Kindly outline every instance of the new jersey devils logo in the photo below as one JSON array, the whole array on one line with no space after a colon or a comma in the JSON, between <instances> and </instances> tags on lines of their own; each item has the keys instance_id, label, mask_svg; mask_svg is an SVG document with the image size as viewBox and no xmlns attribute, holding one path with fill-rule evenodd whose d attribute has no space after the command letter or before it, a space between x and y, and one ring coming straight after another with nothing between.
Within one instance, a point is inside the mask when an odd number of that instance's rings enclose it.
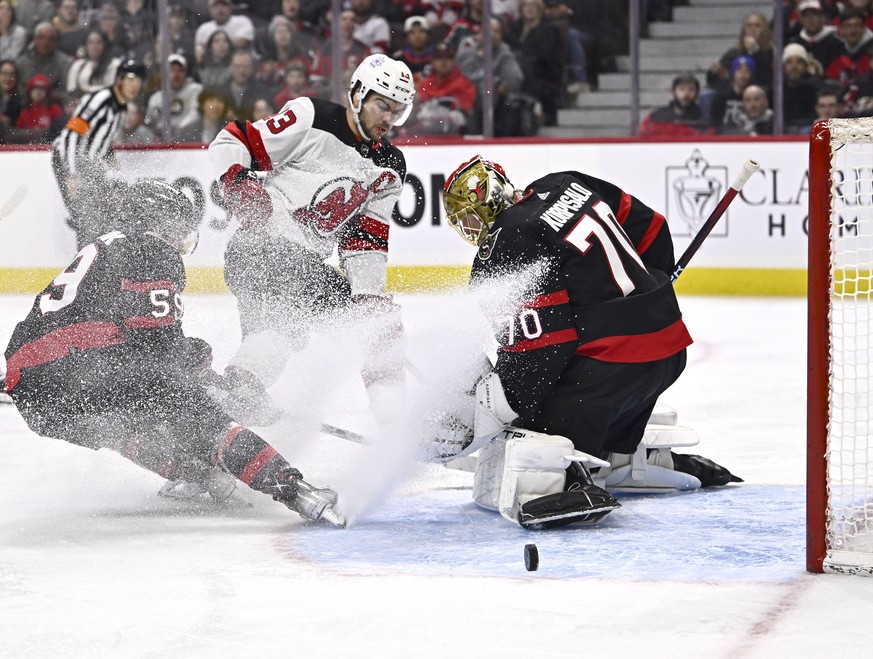
<instances>
[{"instance_id":1,"label":"new jersey devils logo","mask_svg":"<svg viewBox=\"0 0 873 659\"><path fill-rule=\"evenodd\" d=\"M314 194L308 206L297 209L293 214L294 218L321 235L331 235L348 221L362 212L370 196L380 192L397 177L392 172L384 172L370 186L365 188L362 182L348 177L341 177L330 181L321 186Z\"/></svg>"}]
</instances>

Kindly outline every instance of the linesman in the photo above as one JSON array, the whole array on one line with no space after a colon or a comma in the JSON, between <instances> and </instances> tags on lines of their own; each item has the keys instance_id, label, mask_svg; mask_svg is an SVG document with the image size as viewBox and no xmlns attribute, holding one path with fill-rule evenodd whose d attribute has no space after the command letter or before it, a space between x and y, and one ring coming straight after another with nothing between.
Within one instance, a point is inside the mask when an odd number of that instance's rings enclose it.
<instances>
[{"instance_id":1,"label":"linesman","mask_svg":"<svg viewBox=\"0 0 873 659\"><path fill-rule=\"evenodd\" d=\"M122 183L106 178L106 167L114 156L113 145L126 113L126 103L136 98L141 91L146 72L144 65L134 60L127 60L118 67L114 84L83 96L70 119L53 143L52 167L63 199L69 213L68 223L76 233L78 249L112 228L113 217Z\"/></svg>"}]
</instances>

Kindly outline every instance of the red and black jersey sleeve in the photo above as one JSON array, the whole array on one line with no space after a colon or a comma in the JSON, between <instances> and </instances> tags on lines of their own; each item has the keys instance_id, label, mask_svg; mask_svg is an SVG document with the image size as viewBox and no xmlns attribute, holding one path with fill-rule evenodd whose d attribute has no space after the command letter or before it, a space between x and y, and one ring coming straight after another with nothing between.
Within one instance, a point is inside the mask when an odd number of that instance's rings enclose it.
<instances>
[{"instance_id":1,"label":"red and black jersey sleeve","mask_svg":"<svg viewBox=\"0 0 873 659\"><path fill-rule=\"evenodd\" d=\"M635 197L613 184L598 178L578 172L569 172L565 173L576 177L587 187L599 195L611 208L615 217L636 248L646 267L655 268L669 274L675 269L675 260L673 243L668 224L664 215L652 209Z\"/></svg>"}]
</instances>

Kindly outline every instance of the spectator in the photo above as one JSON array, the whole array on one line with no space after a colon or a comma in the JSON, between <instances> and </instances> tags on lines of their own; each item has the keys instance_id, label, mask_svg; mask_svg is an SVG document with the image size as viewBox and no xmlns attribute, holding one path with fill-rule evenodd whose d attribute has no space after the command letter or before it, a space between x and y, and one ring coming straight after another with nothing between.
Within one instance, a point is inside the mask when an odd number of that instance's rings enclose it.
<instances>
[{"instance_id":1,"label":"spectator","mask_svg":"<svg viewBox=\"0 0 873 659\"><path fill-rule=\"evenodd\" d=\"M273 115L275 111L270 101L264 98L259 98L254 102L252 113L252 121L256 121L267 118Z\"/></svg>"},{"instance_id":2,"label":"spectator","mask_svg":"<svg viewBox=\"0 0 873 659\"><path fill-rule=\"evenodd\" d=\"M543 0L521 0L519 6L521 13L519 19L510 26L506 40L515 53L522 68L524 80L522 88L524 92L537 99L542 108L546 126L557 126L557 112L563 91L563 83L565 72L565 52L556 45L561 43L560 36L556 27L544 19L545 7Z\"/></svg>"},{"instance_id":3,"label":"spectator","mask_svg":"<svg viewBox=\"0 0 873 659\"><path fill-rule=\"evenodd\" d=\"M833 60L825 72L826 77L839 83L846 91L852 79L870 70L870 56L873 51L873 32L865 26L866 15L858 9L850 7L841 12L838 30L838 37L844 46L840 55Z\"/></svg>"},{"instance_id":4,"label":"spectator","mask_svg":"<svg viewBox=\"0 0 873 659\"><path fill-rule=\"evenodd\" d=\"M811 124L821 120L826 120L842 116L843 109L839 94L835 89L828 87L824 87L818 90L815 107L815 116Z\"/></svg>"},{"instance_id":5,"label":"spectator","mask_svg":"<svg viewBox=\"0 0 873 659\"><path fill-rule=\"evenodd\" d=\"M545 16L558 30L561 37L562 50L566 52L567 61L568 81L566 92L568 105L575 105L576 97L581 93L589 91L587 50L591 49L595 39L590 33L570 24L570 20L573 14L573 10L560 0L545 0Z\"/></svg>"},{"instance_id":6,"label":"spectator","mask_svg":"<svg viewBox=\"0 0 873 659\"><path fill-rule=\"evenodd\" d=\"M195 54L198 64L202 61L207 41L213 32L218 29L222 29L226 31L235 49L248 49L252 44L255 34L254 24L247 16L239 15L233 15L229 0L209 0L209 12L212 19L199 26L195 33Z\"/></svg>"},{"instance_id":7,"label":"spectator","mask_svg":"<svg viewBox=\"0 0 873 659\"><path fill-rule=\"evenodd\" d=\"M207 41L206 47L199 68L199 80L204 86L214 88L223 87L230 81L230 64L233 53L232 43L226 31L217 28L212 34Z\"/></svg>"},{"instance_id":8,"label":"spectator","mask_svg":"<svg viewBox=\"0 0 873 659\"><path fill-rule=\"evenodd\" d=\"M21 54L27 44L27 30L16 22L16 15L15 10L8 0L0 0L0 59L12 59Z\"/></svg>"},{"instance_id":9,"label":"spectator","mask_svg":"<svg viewBox=\"0 0 873 659\"><path fill-rule=\"evenodd\" d=\"M340 15L340 50L342 54L342 64L341 69L346 80L357 67L370 53L370 49L362 42L354 38L355 16L354 12L350 10L343 10ZM326 40L316 54L311 72L311 78L314 85L323 97L330 97L330 82L332 75L332 63L333 37Z\"/></svg>"},{"instance_id":10,"label":"spectator","mask_svg":"<svg viewBox=\"0 0 873 659\"><path fill-rule=\"evenodd\" d=\"M111 2L103 2L97 15L99 28L106 38L109 51L113 57L117 57L126 59L133 54L133 50L125 32L121 25L120 13L117 7Z\"/></svg>"},{"instance_id":11,"label":"spectator","mask_svg":"<svg viewBox=\"0 0 873 659\"><path fill-rule=\"evenodd\" d=\"M350 0L349 4L355 15L355 21L354 38L366 45L372 53L385 53L390 50L391 40L391 31L388 21L374 10L374 0Z\"/></svg>"},{"instance_id":12,"label":"spectator","mask_svg":"<svg viewBox=\"0 0 873 659\"><path fill-rule=\"evenodd\" d=\"M684 136L700 134L705 128L705 120L701 109L697 102L700 92L700 84L697 78L691 73L684 73L675 77L672 83L672 99L667 106L655 109L643 120L640 130L640 136Z\"/></svg>"},{"instance_id":13,"label":"spectator","mask_svg":"<svg viewBox=\"0 0 873 659\"><path fill-rule=\"evenodd\" d=\"M405 20L404 25L405 44L402 50L399 50L392 55L393 59L403 62L408 66L413 75L416 85L429 73L429 68L434 52L434 47L431 43L429 29L426 19L421 16L411 16Z\"/></svg>"},{"instance_id":14,"label":"spectator","mask_svg":"<svg viewBox=\"0 0 873 659\"><path fill-rule=\"evenodd\" d=\"M817 94L823 83L821 77L810 72L810 59L808 53L800 44L790 43L783 48L783 113L785 129L787 133L794 133L807 131L816 112L815 107Z\"/></svg>"},{"instance_id":15,"label":"spectator","mask_svg":"<svg viewBox=\"0 0 873 659\"><path fill-rule=\"evenodd\" d=\"M465 0L463 15L450 26L449 32L445 39L445 43L457 51L462 40L467 37L479 34L483 18L483 0Z\"/></svg>"},{"instance_id":16,"label":"spectator","mask_svg":"<svg viewBox=\"0 0 873 659\"><path fill-rule=\"evenodd\" d=\"M79 14L78 0L61 0L58 5L57 10L52 20L52 24L57 33L57 48L72 57L80 56L84 45L87 29Z\"/></svg>"},{"instance_id":17,"label":"spectator","mask_svg":"<svg viewBox=\"0 0 873 659\"><path fill-rule=\"evenodd\" d=\"M510 99L519 94L523 81L522 69L508 45L502 40L503 32L502 24L497 18L492 18L492 60L493 94L495 134L499 136L508 136L516 131L511 125L513 119ZM462 40L460 48L456 56L456 60L461 71L477 88L477 100L468 134L481 132L482 100L489 91L486 87L484 49L480 35L471 35Z\"/></svg>"},{"instance_id":18,"label":"spectator","mask_svg":"<svg viewBox=\"0 0 873 659\"><path fill-rule=\"evenodd\" d=\"M121 61L119 58L112 58L108 50L106 40L101 31L93 28L86 36L84 48L84 56L74 61L69 69L66 86L66 93L79 97L89 92L112 85L115 79L115 72Z\"/></svg>"},{"instance_id":19,"label":"spectator","mask_svg":"<svg viewBox=\"0 0 873 659\"><path fill-rule=\"evenodd\" d=\"M767 95L764 89L757 85L748 85L742 92L742 106L739 112L728 115L718 132L722 134L742 134L754 136L773 134L773 113L769 106Z\"/></svg>"},{"instance_id":20,"label":"spectator","mask_svg":"<svg viewBox=\"0 0 873 659\"><path fill-rule=\"evenodd\" d=\"M52 94L52 83L48 77L43 74L39 73L31 77L27 84L27 104L21 111L15 124L16 128L27 130L31 132L31 141L45 143L51 141L57 128L57 123L63 116L63 108L54 98Z\"/></svg>"},{"instance_id":21,"label":"spectator","mask_svg":"<svg viewBox=\"0 0 873 659\"><path fill-rule=\"evenodd\" d=\"M284 85L277 94L273 97L273 104L275 108L281 108L291 99L303 96L313 97L318 96L318 91L310 85L308 69L304 63L300 61L290 61L285 70Z\"/></svg>"},{"instance_id":22,"label":"spectator","mask_svg":"<svg viewBox=\"0 0 873 659\"><path fill-rule=\"evenodd\" d=\"M797 7L800 14L800 21L802 28L797 37L791 39L791 43L798 43L804 47L812 57L818 61L825 72L830 65L843 51L844 46L836 34L836 27L827 24L820 0L800 0Z\"/></svg>"},{"instance_id":23,"label":"spectator","mask_svg":"<svg viewBox=\"0 0 873 659\"><path fill-rule=\"evenodd\" d=\"M231 101L219 90L206 88L202 91L198 98L199 116L192 132L197 136L195 141L207 144L211 143L228 122L233 119Z\"/></svg>"},{"instance_id":24,"label":"spectator","mask_svg":"<svg viewBox=\"0 0 873 659\"><path fill-rule=\"evenodd\" d=\"M403 131L408 134L426 134L459 135L464 133L475 104L477 91L474 85L465 77L456 64L453 53L448 45L442 44L435 49L432 64L432 73L421 80L417 87L417 103L414 109L413 120L409 128Z\"/></svg>"},{"instance_id":25,"label":"spectator","mask_svg":"<svg viewBox=\"0 0 873 659\"><path fill-rule=\"evenodd\" d=\"M254 104L258 99L270 97L269 90L254 77L255 68L253 55L249 51L238 50L232 54L230 69L230 80L223 89L224 93L230 98L236 119L252 121Z\"/></svg>"},{"instance_id":26,"label":"spectator","mask_svg":"<svg viewBox=\"0 0 873 659\"><path fill-rule=\"evenodd\" d=\"M33 34L37 25L44 22L52 23L51 22L55 14L55 6L51 0L17 0L14 7L18 24L22 26L28 35Z\"/></svg>"},{"instance_id":27,"label":"spectator","mask_svg":"<svg viewBox=\"0 0 873 659\"><path fill-rule=\"evenodd\" d=\"M145 114L140 106L136 102L130 101L126 103L127 111L118 133L116 140L116 144L134 145L140 145L155 144L159 142L157 137L145 124Z\"/></svg>"},{"instance_id":28,"label":"spectator","mask_svg":"<svg viewBox=\"0 0 873 659\"><path fill-rule=\"evenodd\" d=\"M150 6L146 6L146 0L124 0L122 9L120 13L120 20L121 26L125 33L127 41L135 53L144 53L155 46L155 37L157 30L157 16Z\"/></svg>"},{"instance_id":29,"label":"spectator","mask_svg":"<svg viewBox=\"0 0 873 659\"><path fill-rule=\"evenodd\" d=\"M294 32L294 40L298 47L305 52L310 59L317 46L318 40L315 30L312 25L308 21L304 20L301 14L301 0L281 0L279 15L283 16L291 22Z\"/></svg>"},{"instance_id":30,"label":"spectator","mask_svg":"<svg viewBox=\"0 0 873 659\"><path fill-rule=\"evenodd\" d=\"M66 84L68 72L72 61L70 57L56 49L56 31L49 22L44 22L36 26L32 43L15 61L19 71L20 79L29 80L39 72L45 75L52 81L54 88L61 88Z\"/></svg>"},{"instance_id":31,"label":"spectator","mask_svg":"<svg viewBox=\"0 0 873 659\"><path fill-rule=\"evenodd\" d=\"M755 76L752 82L765 87L772 86L774 61L773 40L773 34L766 18L763 14L756 12L746 15L741 27L737 44L725 52L718 61L711 65L707 74L707 85L715 89L723 89L730 86L730 69L736 57L740 55L750 56L755 63Z\"/></svg>"},{"instance_id":32,"label":"spectator","mask_svg":"<svg viewBox=\"0 0 873 659\"><path fill-rule=\"evenodd\" d=\"M15 126L18 117L25 103L25 99L20 92L18 70L13 60L9 59L0 60L0 130Z\"/></svg>"},{"instance_id":33,"label":"spectator","mask_svg":"<svg viewBox=\"0 0 873 659\"><path fill-rule=\"evenodd\" d=\"M271 21L268 30L269 38L265 45L266 47L256 76L275 94L282 85L284 70L288 63L294 60L304 61L307 65L311 64L306 51L298 47L295 41L296 33L290 20L281 15L277 15Z\"/></svg>"},{"instance_id":34,"label":"spectator","mask_svg":"<svg viewBox=\"0 0 873 659\"><path fill-rule=\"evenodd\" d=\"M431 32L431 36L435 44L447 35L452 25L462 17L465 9L465 0L422 0L421 5L421 11L417 12L425 17Z\"/></svg>"},{"instance_id":35,"label":"spectator","mask_svg":"<svg viewBox=\"0 0 873 659\"><path fill-rule=\"evenodd\" d=\"M196 137L191 135L191 129L197 121L199 115L198 98L203 88L201 84L189 79L187 74L188 64L184 57L174 53L168 58L169 66L169 90L170 94L169 107L171 115L168 121L164 113L164 90L157 91L149 97L146 113L146 122L150 129L165 142L181 142L196 141Z\"/></svg>"},{"instance_id":36,"label":"spectator","mask_svg":"<svg viewBox=\"0 0 873 659\"><path fill-rule=\"evenodd\" d=\"M713 126L718 127L726 123L734 124L733 115L738 114L742 108L742 94L744 89L751 84L756 68L754 60L746 55L740 55L735 58L730 70L730 86L716 92L712 102L710 121Z\"/></svg>"},{"instance_id":37,"label":"spectator","mask_svg":"<svg viewBox=\"0 0 873 659\"><path fill-rule=\"evenodd\" d=\"M628 52L628 4L611 0L550 0L547 4L564 13L569 24L568 29L577 31L578 35L567 34L579 40L585 52L585 59L587 67L586 82L592 87L596 87L598 74L617 70L616 55ZM560 9L561 5L567 6L564 10ZM574 60L573 64L578 66L579 62Z\"/></svg>"}]
</instances>

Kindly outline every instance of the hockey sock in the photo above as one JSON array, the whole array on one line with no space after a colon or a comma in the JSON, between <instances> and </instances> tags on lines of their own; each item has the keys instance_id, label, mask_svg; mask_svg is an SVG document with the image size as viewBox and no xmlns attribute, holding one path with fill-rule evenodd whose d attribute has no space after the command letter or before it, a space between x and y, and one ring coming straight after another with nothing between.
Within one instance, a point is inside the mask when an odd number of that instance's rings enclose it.
<instances>
[{"instance_id":1,"label":"hockey sock","mask_svg":"<svg viewBox=\"0 0 873 659\"><path fill-rule=\"evenodd\" d=\"M271 495L275 500L286 502L294 499L297 491L297 481L302 479L302 474L288 464L286 460L269 444L252 431L235 423L228 430L222 439L215 460L215 464L221 464L226 470L251 488Z\"/></svg>"}]
</instances>

